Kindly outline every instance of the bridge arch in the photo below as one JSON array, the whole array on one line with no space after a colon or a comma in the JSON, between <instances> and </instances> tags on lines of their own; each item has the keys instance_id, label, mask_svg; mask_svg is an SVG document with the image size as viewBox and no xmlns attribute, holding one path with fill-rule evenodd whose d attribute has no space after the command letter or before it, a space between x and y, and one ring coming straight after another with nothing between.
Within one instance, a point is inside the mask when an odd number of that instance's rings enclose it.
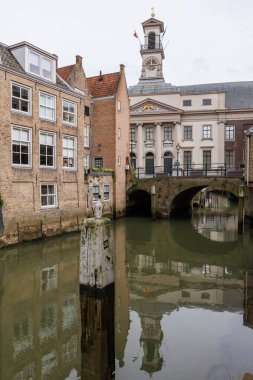
<instances>
[{"instance_id":1,"label":"bridge arch","mask_svg":"<svg viewBox=\"0 0 253 380\"><path fill-rule=\"evenodd\" d=\"M133 215L151 216L151 197L150 193L144 190L135 189L127 193L128 202L127 200L127 208L126 213L128 216Z\"/></svg>"},{"instance_id":2,"label":"bridge arch","mask_svg":"<svg viewBox=\"0 0 253 380\"><path fill-rule=\"evenodd\" d=\"M172 217L176 215L191 215L191 201L195 194L196 194L201 190L208 187L215 189L222 189L222 191L233 194L234 197L238 198L240 189L244 184L244 182L241 178L235 177L230 178L226 177L201 177L197 178L187 177L172 177L169 176L165 177L160 177L139 179L134 185L134 188L129 188L129 194L134 191L139 190L146 191L149 195L152 208L151 213L159 218L165 218Z\"/></svg>"}]
</instances>

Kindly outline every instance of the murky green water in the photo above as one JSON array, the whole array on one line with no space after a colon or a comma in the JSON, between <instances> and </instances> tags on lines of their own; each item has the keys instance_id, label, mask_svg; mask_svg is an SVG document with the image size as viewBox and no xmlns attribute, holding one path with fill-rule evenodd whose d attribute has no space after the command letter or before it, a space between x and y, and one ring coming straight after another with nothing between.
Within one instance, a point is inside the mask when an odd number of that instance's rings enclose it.
<instances>
[{"instance_id":1,"label":"murky green water","mask_svg":"<svg viewBox=\"0 0 253 380\"><path fill-rule=\"evenodd\" d=\"M147 219L132 219L120 220L115 223L115 244L117 255L115 262L115 303L112 294L95 299L86 295L79 296L79 235L71 235L0 251L0 380L63 379L85 379L90 380L110 379L115 366L115 379L120 380L164 379L179 380L211 380L242 379L246 373L253 373L253 232L245 232L244 236L237 234L237 219L233 216L217 216L209 214L196 217L191 221L151 221ZM113 343L113 327L111 315L114 303L115 307L114 333L115 347Z\"/></svg>"}]
</instances>

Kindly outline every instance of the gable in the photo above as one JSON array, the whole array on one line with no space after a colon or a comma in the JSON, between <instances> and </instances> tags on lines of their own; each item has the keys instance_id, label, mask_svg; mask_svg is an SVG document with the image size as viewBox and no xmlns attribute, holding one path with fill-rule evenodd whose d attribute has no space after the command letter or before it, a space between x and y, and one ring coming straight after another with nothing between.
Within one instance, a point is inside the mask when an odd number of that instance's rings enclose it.
<instances>
[{"instance_id":1,"label":"gable","mask_svg":"<svg viewBox=\"0 0 253 380\"><path fill-rule=\"evenodd\" d=\"M183 110L154 100L148 98L130 107L130 113L135 115L138 114L144 114L171 113L176 114L183 113Z\"/></svg>"},{"instance_id":2,"label":"gable","mask_svg":"<svg viewBox=\"0 0 253 380\"><path fill-rule=\"evenodd\" d=\"M151 18L142 23L143 29L146 27L151 26L151 27L156 26L158 26L159 25L161 29L161 32L164 32L164 24L163 22L158 20L154 18Z\"/></svg>"}]
</instances>

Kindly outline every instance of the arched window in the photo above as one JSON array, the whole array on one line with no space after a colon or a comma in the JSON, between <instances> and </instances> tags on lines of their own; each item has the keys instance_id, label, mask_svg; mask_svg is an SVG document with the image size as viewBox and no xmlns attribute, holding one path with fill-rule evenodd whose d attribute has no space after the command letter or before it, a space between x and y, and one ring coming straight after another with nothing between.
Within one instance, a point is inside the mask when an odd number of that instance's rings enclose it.
<instances>
[{"instance_id":1,"label":"arched window","mask_svg":"<svg viewBox=\"0 0 253 380\"><path fill-rule=\"evenodd\" d=\"M156 36L154 32L150 32L148 36L148 49L155 49L155 44Z\"/></svg>"},{"instance_id":2,"label":"arched window","mask_svg":"<svg viewBox=\"0 0 253 380\"><path fill-rule=\"evenodd\" d=\"M136 169L136 154L132 152L130 154L131 163L131 167L134 169Z\"/></svg>"},{"instance_id":3,"label":"arched window","mask_svg":"<svg viewBox=\"0 0 253 380\"><path fill-rule=\"evenodd\" d=\"M170 152L165 152L164 155L164 172L169 174L172 175L172 167L173 163L172 160L172 153Z\"/></svg>"},{"instance_id":4,"label":"arched window","mask_svg":"<svg viewBox=\"0 0 253 380\"><path fill-rule=\"evenodd\" d=\"M146 155L145 160L145 168L146 174L153 174L154 172L154 154L152 152L148 152Z\"/></svg>"}]
</instances>

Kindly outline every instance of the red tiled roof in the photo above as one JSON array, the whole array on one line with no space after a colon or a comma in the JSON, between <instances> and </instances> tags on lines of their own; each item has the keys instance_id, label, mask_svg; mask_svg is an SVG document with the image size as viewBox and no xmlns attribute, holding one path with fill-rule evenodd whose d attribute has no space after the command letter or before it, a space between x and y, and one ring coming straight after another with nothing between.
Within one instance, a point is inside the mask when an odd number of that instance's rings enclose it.
<instances>
[{"instance_id":1,"label":"red tiled roof","mask_svg":"<svg viewBox=\"0 0 253 380\"><path fill-rule=\"evenodd\" d=\"M104 74L88 78L87 77L88 86L90 93L93 97L99 97L110 96L115 94L117 90L119 80L120 72L114 72L116 73Z\"/></svg>"},{"instance_id":2,"label":"red tiled roof","mask_svg":"<svg viewBox=\"0 0 253 380\"><path fill-rule=\"evenodd\" d=\"M57 73L65 80L67 80L68 77L71 71L74 66L75 65L71 65L63 67L57 69Z\"/></svg>"}]
</instances>

